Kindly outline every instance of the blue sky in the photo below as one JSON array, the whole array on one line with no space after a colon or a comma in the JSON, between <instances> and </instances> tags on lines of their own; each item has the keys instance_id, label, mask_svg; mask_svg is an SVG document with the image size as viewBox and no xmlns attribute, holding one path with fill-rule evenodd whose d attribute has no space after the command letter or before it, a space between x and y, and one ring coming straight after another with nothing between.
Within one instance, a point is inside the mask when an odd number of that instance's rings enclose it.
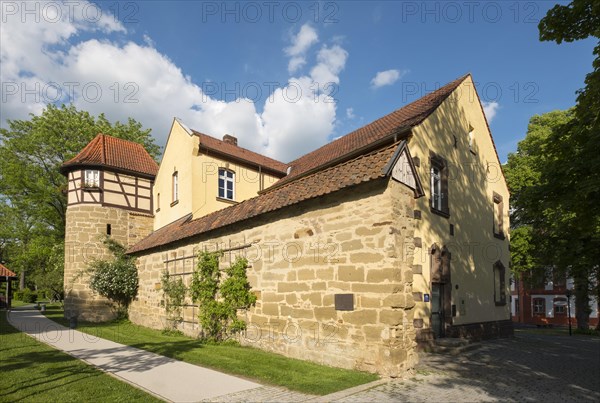
<instances>
[{"instance_id":1,"label":"blue sky","mask_svg":"<svg viewBox=\"0 0 600 403\"><path fill-rule=\"evenodd\" d=\"M556 2L393 2L348 1L344 2L111 2L91 3L76 1L57 10L55 2L32 2L26 7L20 2L3 2L1 35L2 125L6 119L26 118L28 112L39 113L46 103L74 102L78 107L96 114L103 112L112 120L123 120L130 115L152 129L158 143L163 146L173 117L178 116L191 127L219 138L226 133L237 135L242 146L288 161L394 110L470 71L485 105L502 162L525 135L530 116L572 106L587 72L591 71L593 40L558 44L538 41L537 23Z\"/></svg>"}]
</instances>

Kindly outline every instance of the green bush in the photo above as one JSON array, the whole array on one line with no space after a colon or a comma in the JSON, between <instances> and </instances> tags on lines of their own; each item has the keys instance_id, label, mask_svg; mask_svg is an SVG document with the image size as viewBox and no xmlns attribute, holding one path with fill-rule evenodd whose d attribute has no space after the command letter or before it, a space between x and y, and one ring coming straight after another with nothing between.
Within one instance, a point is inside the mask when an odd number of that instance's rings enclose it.
<instances>
[{"instance_id":1,"label":"green bush","mask_svg":"<svg viewBox=\"0 0 600 403\"><path fill-rule=\"evenodd\" d=\"M37 296L38 298L37 292L31 290L27 288L24 289L20 291L15 291L13 294L13 299L24 302L29 303L35 303L37 300Z\"/></svg>"}]
</instances>

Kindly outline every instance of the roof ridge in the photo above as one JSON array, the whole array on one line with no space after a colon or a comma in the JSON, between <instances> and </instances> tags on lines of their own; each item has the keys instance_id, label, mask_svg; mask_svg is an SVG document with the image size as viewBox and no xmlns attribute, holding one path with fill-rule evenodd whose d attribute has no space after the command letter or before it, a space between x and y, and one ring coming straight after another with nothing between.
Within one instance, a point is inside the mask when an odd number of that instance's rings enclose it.
<instances>
[{"instance_id":1,"label":"roof ridge","mask_svg":"<svg viewBox=\"0 0 600 403\"><path fill-rule=\"evenodd\" d=\"M352 154L364 147L374 146L378 142L395 133L399 129L403 127L408 129L421 123L437 109L464 80L472 74L468 73L456 79L410 103L403 106L320 147L291 161L288 165L291 169L290 174L282 178L265 191L271 188L276 188L284 184L295 180L309 173L328 165L339 159L351 158Z\"/></svg>"},{"instance_id":2,"label":"roof ridge","mask_svg":"<svg viewBox=\"0 0 600 403\"><path fill-rule=\"evenodd\" d=\"M256 154L271 160L275 162L280 163L284 165L288 165L287 164L281 161L260 153L249 149L238 145L233 145L236 147L243 150ZM210 138L223 144L229 144L221 139L193 129L191 129L194 134L202 135L205 136L210 137Z\"/></svg>"}]
</instances>

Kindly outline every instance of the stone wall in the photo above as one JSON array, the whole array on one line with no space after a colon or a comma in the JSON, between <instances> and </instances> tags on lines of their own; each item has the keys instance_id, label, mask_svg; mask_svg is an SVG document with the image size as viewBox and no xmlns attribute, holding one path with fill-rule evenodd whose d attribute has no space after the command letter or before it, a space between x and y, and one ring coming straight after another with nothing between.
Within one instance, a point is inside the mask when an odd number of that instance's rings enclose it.
<instances>
[{"instance_id":1,"label":"stone wall","mask_svg":"<svg viewBox=\"0 0 600 403\"><path fill-rule=\"evenodd\" d=\"M127 246L131 246L151 232L152 228L152 216L129 212L118 208L103 207L99 205L87 205L82 204L68 207L66 215L64 284L65 288L65 317L76 316L80 319L91 321L101 321L110 319L114 317L109 301L92 292L89 286L89 276L86 271L91 260L108 257L107 252L102 242L103 237L107 234L107 224L111 226L111 237Z\"/></svg>"},{"instance_id":2,"label":"stone wall","mask_svg":"<svg viewBox=\"0 0 600 403\"><path fill-rule=\"evenodd\" d=\"M256 306L242 315L248 324L248 331L239 339L242 343L294 357L334 366L364 370L396 376L413 367L416 362L415 333L413 326L412 262L414 197L412 191L399 183L385 179L368 183L309 201L226 228L181 244L139 255L140 288L137 300L131 306L130 317L133 322L149 327L162 328L167 326L159 277L168 264L169 273L183 276L186 285L190 280L196 259L187 259L203 249L226 250L222 263L226 264L242 253L251 263L247 276L258 299ZM194 308L187 307L184 316L190 321L182 323L180 329L189 334L198 335L199 328L193 324ZM335 303L336 294L352 294L353 310L336 310Z\"/></svg>"}]
</instances>

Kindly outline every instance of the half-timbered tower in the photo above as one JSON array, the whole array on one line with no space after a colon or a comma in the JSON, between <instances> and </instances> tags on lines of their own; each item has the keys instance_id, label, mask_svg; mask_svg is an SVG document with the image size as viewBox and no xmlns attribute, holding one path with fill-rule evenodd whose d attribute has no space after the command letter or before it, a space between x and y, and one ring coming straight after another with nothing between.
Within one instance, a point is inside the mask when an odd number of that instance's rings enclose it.
<instances>
[{"instance_id":1,"label":"half-timbered tower","mask_svg":"<svg viewBox=\"0 0 600 403\"><path fill-rule=\"evenodd\" d=\"M152 214L153 204L152 195L154 179L158 170L158 165L140 144L105 135L100 133L76 156L62 165L61 171L68 179L68 201L66 217L65 240L65 307L69 315L76 315L81 319L99 320L109 318L112 313L106 300L93 294L89 287L89 277L86 270L91 259L101 257L105 252L102 242L104 236L109 236L130 247L151 232L153 219Z\"/></svg>"}]
</instances>

